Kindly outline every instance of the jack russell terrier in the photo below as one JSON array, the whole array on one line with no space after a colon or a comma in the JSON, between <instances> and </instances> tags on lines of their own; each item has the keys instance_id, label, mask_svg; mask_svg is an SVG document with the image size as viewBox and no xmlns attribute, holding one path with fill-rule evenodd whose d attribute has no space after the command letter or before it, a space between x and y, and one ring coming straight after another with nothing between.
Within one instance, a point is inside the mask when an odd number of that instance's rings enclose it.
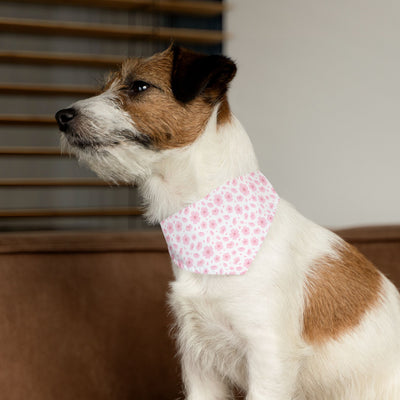
<instances>
[{"instance_id":1,"label":"jack russell terrier","mask_svg":"<svg viewBox=\"0 0 400 400\"><path fill-rule=\"evenodd\" d=\"M147 219L153 223L160 223L169 248L175 280L171 285L170 304L176 319L178 345L187 400L224 400L232 397L232 388L237 387L245 392L248 400L400 400L400 298L395 286L354 248L329 231L307 220L278 195L259 169L251 143L243 127L231 113L227 99L227 89L236 72L236 65L229 58L218 55L207 56L173 45L165 51L148 58L130 58L109 79L102 94L78 102L56 114L64 146L106 180L136 184L144 200Z\"/></svg>"}]
</instances>

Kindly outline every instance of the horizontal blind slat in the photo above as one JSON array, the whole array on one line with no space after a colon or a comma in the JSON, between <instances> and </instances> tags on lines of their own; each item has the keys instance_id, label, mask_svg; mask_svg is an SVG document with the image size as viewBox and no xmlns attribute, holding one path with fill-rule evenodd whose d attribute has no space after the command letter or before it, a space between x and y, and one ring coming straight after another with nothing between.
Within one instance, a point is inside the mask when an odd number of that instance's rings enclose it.
<instances>
[{"instance_id":1,"label":"horizontal blind slat","mask_svg":"<svg viewBox=\"0 0 400 400\"><path fill-rule=\"evenodd\" d=\"M91 208L83 209L79 208L73 209L30 209L8 210L0 210L0 218L33 218L56 217L81 217L110 216L114 217L125 216L139 216L143 214L142 210L137 207L119 207L117 208Z\"/></svg>"},{"instance_id":2,"label":"horizontal blind slat","mask_svg":"<svg viewBox=\"0 0 400 400\"><path fill-rule=\"evenodd\" d=\"M131 39L157 41L162 41L166 42L174 40L187 43L200 44L220 44L224 38L224 34L219 31L199 29L161 27L152 27L124 26L104 24L61 22L57 22L41 20L6 18L0 18L0 31L16 33L23 33L58 36L79 37L103 38L123 40L124 39Z\"/></svg>"},{"instance_id":3,"label":"horizontal blind slat","mask_svg":"<svg viewBox=\"0 0 400 400\"><path fill-rule=\"evenodd\" d=\"M0 147L0 156L71 156L68 154L61 153L60 149L56 147Z\"/></svg>"},{"instance_id":4,"label":"horizontal blind slat","mask_svg":"<svg viewBox=\"0 0 400 400\"><path fill-rule=\"evenodd\" d=\"M47 126L56 125L56 121L54 116L42 115L0 115L0 125L10 125L33 126Z\"/></svg>"},{"instance_id":5,"label":"horizontal blind slat","mask_svg":"<svg viewBox=\"0 0 400 400\"><path fill-rule=\"evenodd\" d=\"M87 179L83 178L75 179L57 178L35 179L13 179L9 178L7 179L0 179L0 187L105 187L109 188L128 187L134 187L133 185L129 185L125 183L116 184L112 184L108 182L103 181L99 179Z\"/></svg>"},{"instance_id":6,"label":"horizontal blind slat","mask_svg":"<svg viewBox=\"0 0 400 400\"><path fill-rule=\"evenodd\" d=\"M49 4L56 5L81 6L99 8L106 8L132 10L138 10L146 12L159 13L183 14L204 17L209 17L221 15L224 11L226 7L221 3L209 1L179 0L160 0L156 1L152 0L14 0L21 3Z\"/></svg>"},{"instance_id":7,"label":"horizontal blind slat","mask_svg":"<svg viewBox=\"0 0 400 400\"><path fill-rule=\"evenodd\" d=\"M81 97L92 96L99 93L98 89L92 87L80 86L69 86L43 85L22 84L4 83L0 83L0 94L23 95L25 96L30 95L57 96L77 96Z\"/></svg>"},{"instance_id":8,"label":"horizontal blind slat","mask_svg":"<svg viewBox=\"0 0 400 400\"><path fill-rule=\"evenodd\" d=\"M110 68L122 63L125 58L117 56L87 55L89 54L57 53L36 52L30 51L0 51L0 62L4 63L23 64L55 65L65 65L79 67L93 67Z\"/></svg>"}]
</instances>

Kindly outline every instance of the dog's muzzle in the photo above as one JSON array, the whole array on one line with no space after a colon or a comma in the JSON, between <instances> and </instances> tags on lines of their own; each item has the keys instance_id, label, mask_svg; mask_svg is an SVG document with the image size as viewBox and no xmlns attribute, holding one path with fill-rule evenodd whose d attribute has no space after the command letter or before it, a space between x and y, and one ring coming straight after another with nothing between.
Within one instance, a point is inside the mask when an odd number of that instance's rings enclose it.
<instances>
[{"instance_id":1,"label":"dog's muzzle","mask_svg":"<svg viewBox=\"0 0 400 400\"><path fill-rule=\"evenodd\" d=\"M67 108L69 109L64 109L60 110L55 114L55 118L59 127L60 131L64 132L68 132L67 131L70 126L71 121L74 119L77 114L76 110L73 108Z\"/></svg>"}]
</instances>

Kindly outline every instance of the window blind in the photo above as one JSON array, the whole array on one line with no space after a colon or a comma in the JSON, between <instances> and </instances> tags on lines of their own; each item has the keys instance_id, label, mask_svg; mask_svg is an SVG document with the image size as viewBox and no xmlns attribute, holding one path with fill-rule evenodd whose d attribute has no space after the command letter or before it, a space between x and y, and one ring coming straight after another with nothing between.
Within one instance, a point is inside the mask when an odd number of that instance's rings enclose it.
<instances>
[{"instance_id":1,"label":"window blind","mask_svg":"<svg viewBox=\"0 0 400 400\"><path fill-rule=\"evenodd\" d=\"M167 47L171 40L193 49L211 53L220 53L225 38L222 27L224 5L221 1L147 0L20 0L11 2L0 1L0 231L50 229L133 229L146 227L135 188L126 185L112 186L100 180L90 171L80 166L73 157L60 153L58 131L54 118L55 112L78 100L95 94L108 71L130 56L148 56Z\"/></svg>"}]
</instances>

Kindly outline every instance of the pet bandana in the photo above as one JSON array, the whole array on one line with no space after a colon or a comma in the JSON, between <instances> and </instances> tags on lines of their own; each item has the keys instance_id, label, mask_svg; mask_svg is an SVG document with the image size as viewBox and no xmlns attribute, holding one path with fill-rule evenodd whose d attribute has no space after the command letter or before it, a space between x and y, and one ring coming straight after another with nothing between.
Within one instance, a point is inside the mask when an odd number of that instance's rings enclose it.
<instances>
[{"instance_id":1,"label":"pet bandana","mask_svg":"<svg viewBox=\"0 0 400 400\"><path fill-rule=\"evenodd\" d=\"M257 254L269 230L278 206L279 198L277 194L270 183L261 172L257 171L229 181L211 192L207 196L172 215L161 222L161 227L166 240L171 258L182 269L196 273L219 275L240 275L246 272Z\"/></svg>"}]
</instances>

